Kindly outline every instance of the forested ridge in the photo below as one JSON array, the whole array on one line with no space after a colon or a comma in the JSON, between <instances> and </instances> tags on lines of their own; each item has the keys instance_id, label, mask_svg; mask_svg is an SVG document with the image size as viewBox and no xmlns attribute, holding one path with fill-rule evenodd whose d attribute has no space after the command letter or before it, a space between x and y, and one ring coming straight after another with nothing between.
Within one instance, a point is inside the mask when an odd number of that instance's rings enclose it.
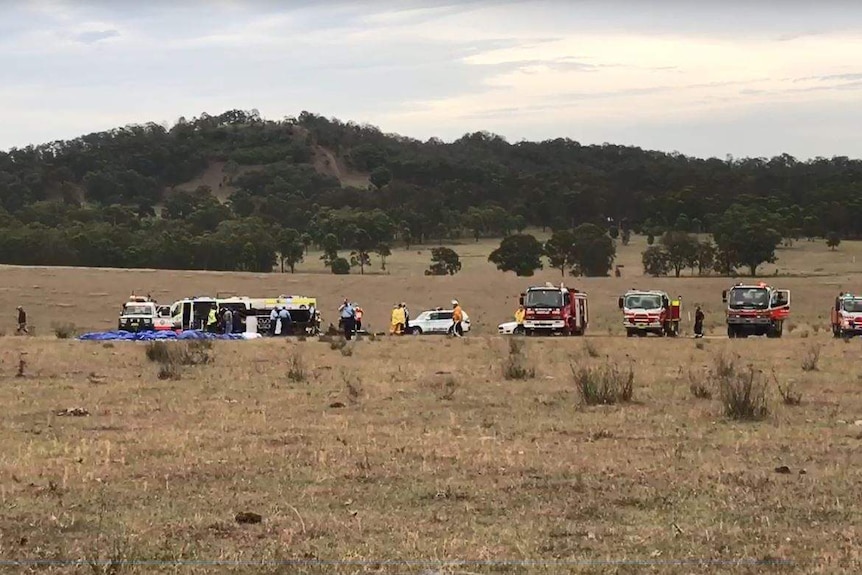
<instances>
[{"instance_id":1,"label":"forested ridge","mask_svg":"<svg viewBox=\"0 0 862 575\"><path fill-rule=\"evenodd\" d=\"M839 157L799 161L787 155L772 158L702 159L614 145L586 146L568 139L512 143L487 132L470 133L449 144L434 139L424 142L385 133L374 127L325 118L308 112L278 121L264 120L257 112L236 111L179 121L169 128L156 124L128 126L64 141L0 152L0 264L62 265L268 271L278 262L290 269L314 245L324 250L324 264L343 271L345 261L364 269L374 251L384 256L393 245L437 243L456 238L506 237L533 226L562 231L593 223L615 237L621 231L660 235L666 232L734 233L735 228L769 229L780 237L862 237L862 161ZM218 165L218 183L189 187ZM749 265L740 258L727 265Z\"/></svg>"}]
</instances>

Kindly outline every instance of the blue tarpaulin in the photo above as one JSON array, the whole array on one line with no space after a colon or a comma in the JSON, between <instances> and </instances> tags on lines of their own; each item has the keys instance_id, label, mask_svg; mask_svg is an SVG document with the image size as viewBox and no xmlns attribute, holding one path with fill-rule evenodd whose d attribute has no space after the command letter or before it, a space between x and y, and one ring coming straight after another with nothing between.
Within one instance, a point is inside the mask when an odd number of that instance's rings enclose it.
<instances>
[{"instance_id":1,"label":"blue tarpaulin","mask_svg":"<svg viewBox=\"0 0 862 575\"><path fill-rule=\"evenodd\" d=\"M121 331L94 332L81 335L76 339L84 341L146 341L169 340L244 340L249 338L244 334L216 334L192 330L184 331L177 333L169 330L161 331L129 332Z\"/></svg>"}]
</instances>

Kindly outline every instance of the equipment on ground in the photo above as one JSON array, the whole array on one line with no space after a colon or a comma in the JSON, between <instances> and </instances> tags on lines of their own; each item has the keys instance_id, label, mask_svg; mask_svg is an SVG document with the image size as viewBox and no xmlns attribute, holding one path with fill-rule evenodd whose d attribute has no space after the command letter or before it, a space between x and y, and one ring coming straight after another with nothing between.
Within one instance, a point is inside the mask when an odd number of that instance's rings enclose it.
<instances>
[{"instance_id":1,"label":"equipment on ground","mask_svg":"<svg viewBox=\"0 0 862 575\"><path fill-rule=\"evenodd\" d=\"M842 292L836 298L830 314L832 331L835 338L848 338L862 334L862 295L857 295Z\"/></svg>"},{"instance_id":2,"label":"equipment on ground","mask_svg":"<svg viewBox=\"0 0 862 575\"><path fill-rule=\"evenodd\" d=\"M123 304L118 322L118 330L133 333L149 331L170 331L172 327L171 315L169 306L160 306L148 296L137 296L133 295Z\"/></svg>"},{"instance_id":3,"label":"equipment on ground","mask_svg":"<svg viewBox=\"0 0 862 575\"><path fill-rule=\"evenodd\" d=\"M763 282L759 282L755 284L736 284L731 289L722 291L722 300L726 305L726 317L728 337L733 338L754 335L765 335L769 338L780 338L783 333L783 326L790 313L790 290L782 289L777 289Z\"/></svg>"},{"instance_id":4,"label":"equipment on ground","mask_svg":"<svg viewBox=\"0 0 862 575\"><path fill-rule=\"evenodd\" d=\"M618 299L618 306L624 313L623 323L627 337L639 336L643 337L650 333L662 336L677 337L680 332L681 310L681 297L671 300L666 292L658 290L640 290L633 288Z\"/></svg>"},{"instance_id":5,"label":"equipment on ground","mask_svg":"<svg viewBox=\"0 0 862 575\"><path fill-rule=\"evenodd\" d=\"M589 322L589 311L587 293L573 288L567 288L562 282L558 287L548 283L543 286L532 286L520 295L519 302L524 308L523 333L528 336L539 334L553 335L558 334L567 336L584 335ZM520 326L514 333L521 333Z\"/></svg>"}]
</instances>

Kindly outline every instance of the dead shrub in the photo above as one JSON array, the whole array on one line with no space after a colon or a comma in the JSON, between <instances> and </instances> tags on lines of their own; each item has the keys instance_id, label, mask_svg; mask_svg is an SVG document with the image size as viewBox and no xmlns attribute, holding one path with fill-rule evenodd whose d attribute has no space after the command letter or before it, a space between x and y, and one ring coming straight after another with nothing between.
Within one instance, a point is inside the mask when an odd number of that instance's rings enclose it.
<instances>
[{"instance_id":1,"label":"dead shrub","mask_svg":"<svg viewBox=\"0 0 862 575\"><path fill-rule=\"evenodd\" d=\"M212 342L208 340L193 340L191 341L155 341L147 343L145 351L146 356L149 360L159 364L158 379L179 379L183 366L205 365L213 362L210 353L212 346Z\"/></svg>"},{"instance_id":2,"label":"dead shrub","mask_svg":"<svg viewBox=\"0 0 862 575\"><path fill-rule=\"evenodd\" d=\"M360 403L364 395L364 389L360 380L351 370L343 370L341 373L345 388L348 400L351 404L356 405Z\"/></svg>"},{"instance_id":3,"label":"dead shrub","mask_svg":"<svg viewBox=\"0 0 862 575\"><path fill-rule=\"evenodd\" d=\"M795 383L793 381L789 381L784 385L781 384L774 370L773 371L772 376L783 403L789 406L797 406L801 404L802 398L802 393L796 389Z\"/></svg>"},{"instance_id":4,"label":"dead shrub","mask_svg":"<svg viewBox=\"0 0 862 575\"><path fill-rule=\"evenodd\" d=\"M693 371L689 371L689 390L694 397L700 399L712 399L713 393L711 386L702 373L697 373Z\"/></svg>"},{"instance_id":5,"label":"dead shrub","mask_svg":"<svg viewBox=\"0 0 862 575\"><path fill-rule=\"evenodd\" d=\"M623 369L607 360L604 364L598 366L577 368L573 365L569 365L574 376L574 381L583 403L587 405L609 405L628 402L632 401L634 384L634 373L633 368L630 364L627 369Z\"/></svg>"},{"instance_id":6,"label":"dead shrub","mask_svg":"<svg viewBox=\"0 0 862 575\"><path fill-rule=\"evenodd\" d=\"M588 356L592 358L596 358L600 357L600 353L593 343L589 340L585 339L584 342L584 349Z\"/></svg>"},{"instance_id":7,"label":"dead shrub","mask_svg":"<svg viewBox=\"0 0 862 575\"><path fill-rule=\"evenodd\" d=\"M75 324L68 322L55 322L51 324L52 329L57 339L70 339L76 337L79 331Z\"/></svg>"},{"instance_id":8,"label":"dead shrub","mask_svg":"<svg viewBox=\"0 0 862 575\"><path fill-rule=\"evenodd\" d=\"M801 367L804 372L809 372L818 370L818 365L821 352L821 345L810 345L804 353Z\"/></svg>"},{"instance_id":9,"label":"dead shrub","mask_svg":"<svg viewBox=\"0 0 862 575\"><path fill-rule=\"evenodd\" d=\"M290 356L288 360L287 376L288 380L297 383L299 383L307 381L308 376L301 353L294 351Z\"/></svg>"},{"instance_id":10,"label":"dead shrub","mask_svg":"<svg viewBox=\"0 0 862 575\"><path fill-rule=\"evenodd\" d=\"M509 351L508 355L504 361L502 366L504 378L508 380L526 380L535 378L535 369L528 366L528 360L523 352L524 342L516 338L512 338L508 340Z\"/></svg>"},{"instance_id":11,"label":"dead shrub","mask_svg":"<svg viewBox=\"0 0 862 575\"><path fill-rule=\"evenodd\" d=\"M715 379L725 416L735 420L748 421L754 421L763 419L769 415L766 383L762 373L750 365L740 369L734 361L723 355L718 355L715 360L715 364L711 375Z\"/></svg>"},{"instance_id":12,"label":"dead shrub","mask_svg":"<svg viewBox=\"0 0 862 575\"><path fill-rule=\"evenodd\" d=\"M328 340L320 340L323 341L328 341L330 345L330 349L335 350L343 350L348 344L347 339L343 337L328 338Z\"/></svg>"},{"instance_id":13,"label":"dead shrub","mask_svg":"<svg viewBox=\"0 0 862 575\"><path fill-rule=\"evenodd\" d=\"M700 340L695 341L695 345L696 349L700 350L704 350L705 349L705 345L704 341Z\"/></svg>"}]
</instances>

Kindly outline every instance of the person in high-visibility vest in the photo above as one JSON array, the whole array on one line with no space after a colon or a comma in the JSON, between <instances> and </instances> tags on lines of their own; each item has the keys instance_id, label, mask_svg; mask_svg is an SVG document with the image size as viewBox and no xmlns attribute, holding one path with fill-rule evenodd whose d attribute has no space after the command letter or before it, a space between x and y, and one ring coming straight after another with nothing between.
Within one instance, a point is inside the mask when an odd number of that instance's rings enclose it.
<instances>
[{"instance_id":1,"label":"person in high-visibility vest","mask_svg":"<svg viewBox=\"0 0 862 575\"><path fill-rule=\"evenodd\" d=\"M514 315L515 321L518 327L523 327L525 316L525 310L523 306L519 306Z\"/></svg>"},{"instance_id":2,"label":"person in high-visibility vest","mask_svg":"<svg viewBox=\"0 0 862 575\"><path fill-rule=\"evenodd\" d=\"M216 308L212 306L208 314L206 327L206 331L213 333L215 333L217 329L218 320L217 315Z\"/></svg>"},{"instance_id":3,"label":"person in high-visibility vest","mask_svg":"<svg viewBox=\"0 0 862 575\"><path fill-rule=\"evenodd\" d=\"M355 331L359 333L362 329L362 322L363 312L362 308L357 305L359 304L354 303L355 319Z\"/></svg>"},{"instance_id":4,"label":"person in high-visibility vest","mask_svg":"<svg viewBox=\"0 0 862 575\"><path fill-rule=\"evenodd\" d=\"M404 310L399 304L394 304L391 316L390 335L402 335L404 331L404 325L405 317Z\"/></svg>"},{"instance_id":5,"label":"person in high-visibility vest","mask_svg":"<svg viewBox=\"0 0 862 575\"><path fill-rule=\"evenodd\" d=\"M457 300L452 300L453 309L453 313L452 317L453 323L451 329L452 332L455 337L463 337L463 327L462 329L463 313L462 308Z\"/></svg>"}]
</instances>

